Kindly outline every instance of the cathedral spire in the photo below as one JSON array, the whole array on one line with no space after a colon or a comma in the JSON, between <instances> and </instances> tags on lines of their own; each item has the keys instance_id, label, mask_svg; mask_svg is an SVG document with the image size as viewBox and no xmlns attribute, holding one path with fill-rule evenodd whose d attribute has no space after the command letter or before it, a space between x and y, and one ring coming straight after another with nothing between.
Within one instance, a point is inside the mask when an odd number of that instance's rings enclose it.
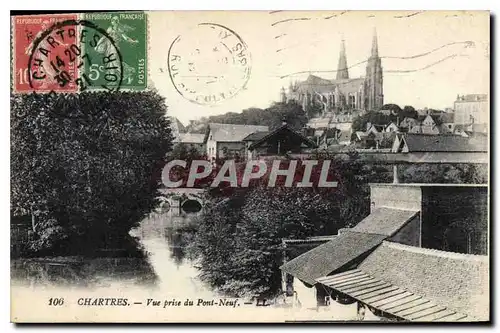
<instances>
[{"instance_id":1,"label":"cathedral spire","mask_svg":"<svg viewBox=\"0 0 500 333\"><path fill-rule=\"evenodd\" d=\"M378 44L377 33L376 28L374 28L373 35L372 44L372 48L371 55L374 57L378 57Z\"/></svg>"},{"instance_id":2,"label":"cathedral spire","mask_svg":"<svg viewBox=\"0 0 500 333\"><path fill-rule=\"evenodd\" d=\"M348 79L349 77L347 65L346 53L345 46L345 42L343 38L342 37L341 44L339 58L337 72L336 79Z\"/></svg>"},{"instance_id":3,"label":"cathedral spire","mask_svg":"<svg viewBox=\"0 0 500 333\"><path fill-rule=\"evenodd\" d=\"M374 30L372 45L371 55L367 62L365 82L365 91L364 95L365 101L365 108L368 110L379 110L383 105L384 96L383 93L383 71L381 61L381 59L378 54L378 43L376 30Z\"/></svg>"},{"instance_id":4,"label":"cathedral spire","mask_svg":"<svg viewBox=\"0 0 500 333\"><path fill-rule=\"evenodd\" d=\"M282 103L286 103L287 99L286 92L285 93L285 89L286 88L282 87L280 93L280 102Z\"/></svg>"}]
</instances>

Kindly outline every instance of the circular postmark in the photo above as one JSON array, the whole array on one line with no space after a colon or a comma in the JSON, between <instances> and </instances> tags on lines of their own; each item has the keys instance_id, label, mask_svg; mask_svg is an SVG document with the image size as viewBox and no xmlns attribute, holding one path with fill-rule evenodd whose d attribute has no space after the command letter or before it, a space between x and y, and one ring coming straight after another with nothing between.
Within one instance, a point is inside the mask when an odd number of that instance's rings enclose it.
<instances>
[{"instance_id":1,"label":"circular postmark","mask_svg":"<svg viewBox=\"0 0 500 333\"><path fill-rule=\"evenodd\" d=\"M108 91L118 91L123 81L123 63L121 54L112 38L107 32L90 21L78 20L67 20L55 24L42 32L34 42L29 58L28 67L28 82L31 89L35 92L80 92L90 88L104 89ZM93 83L94 79L92 75L102 75L104 79L97 88ZM101 72L95 71L97 67Z\"/></svg>"},{"instance_id":2,"label":"circular postmark","mask_svg":"<svg viewBox=\"0 0 500 333\"><path fill-rule=\"evenodd\" d=\"M251 71L251 56L247 46L238 34L224 26L212 23L201 23L193 30L176 38L171 45L168 52L168 67L170 79L178 93L191 102L204 105L215 105L233 97L245 87L249 79Z\"/></svg>"}]
</instances>

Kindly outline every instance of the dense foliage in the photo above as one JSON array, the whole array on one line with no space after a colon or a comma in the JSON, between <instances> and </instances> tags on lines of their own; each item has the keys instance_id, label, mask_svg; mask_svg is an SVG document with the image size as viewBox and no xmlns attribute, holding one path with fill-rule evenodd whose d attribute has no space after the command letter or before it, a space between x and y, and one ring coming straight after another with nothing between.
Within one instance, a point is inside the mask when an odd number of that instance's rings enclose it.
<instances>
[{"instance_id":1,"label":"dense foliage","mask_svg":"<svg viewBox=\"0 0 500 333\"><path fill-rule=\"evenodd\" d=\"M30 247L35 251L70 254L79 253L98 248L116 246L140 220L157 205L158 188L165 155L171 148L172 137L168 122L165 117L166 108L164 99L154 92L97 92L76 94L35 94L11 96L11 215L32 215L34 234Z\"/></svg>"},{"instance_id":2,"label":"dense foliage","mask_svg":"<svg viewBox=\"0 0 500 333\"><path fill-rule=\"evenodd\" d=\"M252 295L274 295L279 291L281 278L279 267L282 262L282 250L281 239L286 238L302 238L310 236L335 234L339 228L353 226L369 213L369 194L368 181L389 181L390 173L380 171L378 167L363 164L355 153L330 157L325 155L312 157L319 159L333 159L331 167L339 186L335 188L303 188L278 186L271 188L265 186L267 179L262 180L263 185L232 193L230 197L214 202L199 221L199 228L195 241L195 248L200 259L201 277L212 286L222 291L235 296Z\"/></svg>"},{"instance_id":3,"label":"dense foliage","mask_svg":"<svg viewBox=\"0 0 500 333\"><path fill-rule=\"evenodd\" d=\"M391 111L386 113L380 112L372 111L365 113L354 119L352 127L353 131L365 131L368 123L379 125L387 125L393 122L401 121L407 117L416 119L418 116L418 112L411 106L406 106L402 109L398 105L394 104L386 104L380 109Z\"/></svg>"},{"instance_id":4,"label":"dense foliage","mask_svg":"<svg viewBox=\"0 0 500 333\"><path fill-rule=\"evenodd\" d=\"M272 188L266 187L267 177L262 178L260 185L245 189L214 195L212 190L212 201L199 221L199 228L195 238L193 247L198 258L201 278L213 287L232 296L273 296L280 292L281 273L279 269L283 254L282 239L299 239L311 236L336 234L339 228L354 226L369 213L370 196L369 183L389 183L393 181L392 166L380 166L364 161L363 156L353 153L329 156L326 152L312 155L312 159L329 159L333 161L330 168L339 182L338 187L333 189L285 187L279 186ZM470 165L425 165L400 166L400 180L406 182L471 183L480 183L485 181L485 171Z\"/></svg>"},{"instance_id":5,"label":"dense foliage","mask_svg":"<svg viewBox=\"0 0 500 333\"><path fill-rule=\"evenodd\" d=\"M480 184L488 182L488 165L462 164L412 164L414 165L400 166L400 181L404 183L459 183Z\"/></svg>"},{"instance_id":6,"label":"dense foliage","mask_svg":"<svg viewBox=\"0 0 500 333\"><path fill-rule=\"evenodd\" d=\"M307 122L307 117L304 111L300 105L293 101L286 103L275 103L266 109L254 108L245 109L240 113L231 112L224 114L201 119L194 129L192 125L187 127L187 131L203 133L205 128L201 124L206 125L209 123L223 123L234 124L259 125L268 126L272 130L282 125L283 120L286 120L289 125L296 130L300 130Z\"/></svg>"}]
</instances>

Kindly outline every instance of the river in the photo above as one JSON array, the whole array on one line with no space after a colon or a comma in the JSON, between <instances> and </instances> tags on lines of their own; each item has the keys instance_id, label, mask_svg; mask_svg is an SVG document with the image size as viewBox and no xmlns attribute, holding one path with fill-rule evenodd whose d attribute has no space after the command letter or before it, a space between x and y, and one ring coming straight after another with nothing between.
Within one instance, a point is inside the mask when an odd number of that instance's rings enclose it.
<instances>
[{"instance_id":1,"label":"river","mask_svg":"<svg viewBox=\"0 0 500 333\"><path fill-rule=\"evenodd\" d=\"M194 214L185 214L174 216L170 213L154 214L143 220L138 228L132 230L129 234L138 240L138 250L145 255L141 258L124 255L102 256L95 258L64 257L11 260L11 284L15 295L29 295L16 297L28 297L35 290L37 295L42 291L52 295L54 290L82 292L86 295L99 295L116 293L128 297L135 295L144 298L161 295L161 299L177 300L194 299L216 300L223 297L204 284L198 277L199 272L196 268L196 263L189 255L189 248L196 229ZM241 320L251 320L244 315L252 312L252 320L274 321L291 320L353 320L356 312L351 307L333 303L330 307L321 309L298 307L276 303L270 306L256 308L255 304L246 306L251 308L251 312L235 312L232 318L236 320L242 314ZM98 312L92 315L98 320ZM221 316L223 320L232 319ZM122 317L116 317L119 322ZM215 316L221 312L214 312ZM207 317L209 320L216 317ZM193 320L187 317L187 321Z\"/></svg>"},{"instance_id":2,"label":"river","mask_svg":"<svg viewBox=\"0 0 500 333\"><path fill-rule=\"evenodd\" d=\"M139 257L135 254L110 251L109 255L105 254L96 258L62 257L19 259L11 260L11 278L13 284L33 287L44 286L57 286L95 288L104 287L117 283L123 283L127 285L153 289L168 294L181 290L186 294L215 296L197 277L198 272L194 265L194 261L188 257L188 247L195 231L195 226L193 220L194 215L184 214L180 216L173 216L169 212L161 214L153 213L141 222L138 228L131 230L130 235L138 239L137 250L143 253L145 257Z\"/></svg>"}]
</instances>

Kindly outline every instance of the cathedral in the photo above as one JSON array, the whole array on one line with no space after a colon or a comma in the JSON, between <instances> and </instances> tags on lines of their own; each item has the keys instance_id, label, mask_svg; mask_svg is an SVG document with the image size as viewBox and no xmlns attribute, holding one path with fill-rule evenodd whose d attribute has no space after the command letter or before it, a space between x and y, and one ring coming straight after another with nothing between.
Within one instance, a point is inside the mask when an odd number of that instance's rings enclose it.
<instances>
[{"instance_id":1,"label":"cathedral","mask_svg":"<svg viewBox=\"0 0 500 333\"><path fill-rule=\"evenodd\" d=\"M383 72L381 63L381 59L378 54L378 44L376 32L374 32L372 43L371 54L367 61L366 72L366 76L359 78L349 78L349 73L344 40L342 39L336 75L336 79L332 80L321 78L317 76L311 75L304 81L300 82L290 83L288 94L282 87L280 97L281 102L296 101L302 105L306 112L313 104L317 104L321 106L323 110L323 114L332 112L337 113L342 111L357 110L367 111L374 110L379 110L383 104Z\"/></svg>"}]
</instances>

